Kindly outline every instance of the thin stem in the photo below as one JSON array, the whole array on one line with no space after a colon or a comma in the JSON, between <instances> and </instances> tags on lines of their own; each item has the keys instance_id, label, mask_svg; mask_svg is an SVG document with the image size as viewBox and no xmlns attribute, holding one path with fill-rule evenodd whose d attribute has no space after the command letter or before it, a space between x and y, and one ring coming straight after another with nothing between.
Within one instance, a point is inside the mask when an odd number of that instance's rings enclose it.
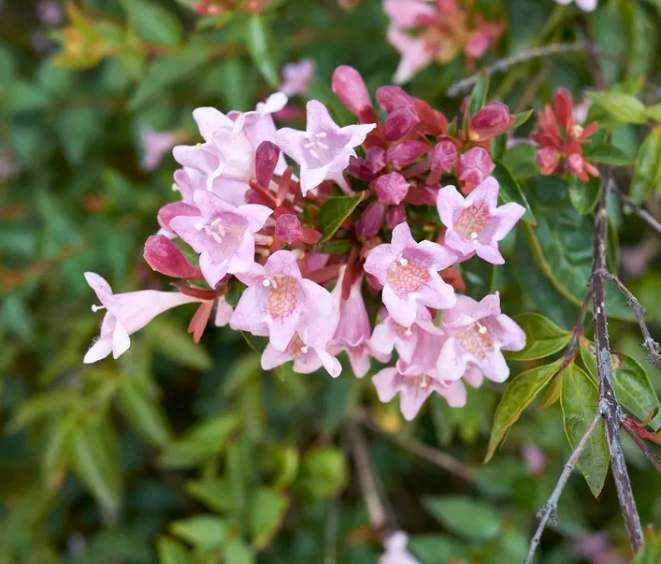
<instances>
[{"instance_id":1,"label":"thin stem","mask_svg":"<svg viewBox=\"0 0 661 564\"><path fill-rule=\"evenodd\" d=\"M576 325L573 331L572 337L568 345L564 355L559 369L559 373L562 373L573 360L575 356L579 338L583 332L585 320L592 296L591 284L589 284L587 293L579 313L579 317Z\"/></svg>"},{"instance_id":2,"label":"thin stem","mask_svg":"<svg viewBox=\"0 0 661 564\"><path fill-rule=\"evenodd\" d=\"M622 426L656 469L661 474L661 461L645 442L627 422L625 418L622 418L621 423Z\"/></svg>"},{"instance_id":3,"label":"thin stem","mask_svg":"<svg viewBox=\"0 0 661 564\"><path fill-rule=\"evenodd\" d=\"M541 540L542 535L549 521L555 518L558 501L571 474L596 427L602 417L605 406L600 404L594 417L583 436L577 445L569 459L564 466L559 479L551 495L539 513L540 522L532 539L526 560L523 564L531 564L537 548Z\"/></svg>"},{"instance_id":4,"label":"thin stem","mask_svg":"<svg viewBox=\"0 0 661 564\"><path fill-rule=\"evenodd\" d=\"M616 189L611 191L619 200L629 207L642 219L659 234L661 234L661 223L642 207L636 204L630 197Z\"/></svg>"}]
</instances>

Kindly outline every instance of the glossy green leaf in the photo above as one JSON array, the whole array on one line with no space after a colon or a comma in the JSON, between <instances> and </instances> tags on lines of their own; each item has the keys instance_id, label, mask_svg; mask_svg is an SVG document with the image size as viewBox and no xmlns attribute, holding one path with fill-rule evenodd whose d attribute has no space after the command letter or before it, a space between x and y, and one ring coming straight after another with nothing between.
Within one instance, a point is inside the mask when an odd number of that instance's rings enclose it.
<instances>
[{"instance_id":1,"label":"glossy green leaf","mask_svg":"<svg viewBox=\"0 0 661 564\"><path fill-rule=\"evenodd\" d=\"M565 432L571 448L575 449L596 414L598 407L598 392L596 384L583 370L571 363L562 376L562 385L561 402ZM586 480L594 496L598 497L603 487L608 472L609 462L609 453L604 430L602 425L598 425L592 434L578 461L578 465Z\"/></svg>"},{"instance_id":2,"label":"glossy green leaf","mask_svg":"<svg viewBox=\"0 0 661 564\"><path fill-rule=\"evenodd\" d=\"M227 541L228 537L227 525L221 518L210 515L200 515L186 519L175 521L170 524L170 530L172 534L192 545L197 548L210 548L224 545Z\"/></svg>"},{"instance_id":3,"label":"glossy green leaf","mask_svg":"<svg viewBox=\"0 0 661 564\"><path fill-rule=\"evenodd\" d=\"M491 435L488 450L485 461L490 461L496 449L508 431L519 418L524 409L528 407L559 370L561 360L550 364L531 369L518 375L509 382L506 390L495 412Z\"/></svg>"},{"instance_id":4,"label":"glossy green leaf","mask_svg":"<svg viewBox=\"0 0 661 564\"><path fill-rule=\"evenodd\" d=\"M191 561L185 548L181 543L173 539L166 537L160 537L157 542L157 551L159 560L159 564L190 564Z\"/></svg>"},{"instance_id":5,"label":"glossy green leaf","mask_svg":"<svg viewBox=\"0 0 661 564\"><path fill-rule=\"evenodd\" d=\"M471 116L474 116L478 113L480 109L486 105L488 96L490 80L489 73L483 72L471 92L468 108Z\"/></svg>"},{"instance_id":6,"label":"glossy green leaf","mask_svg":"<svg viewBox=\"0 0 661 564\"><path fill-rule=\"evenodd\" d=\"M614 118L624 123L644 124L647 120L646 109L643 103L634 96L620 92L610 91L612 92L588 92L587 97L596 105L604 109Z\"/></svg>"},{"instance_id":7,"label":"glossy green leaf","mask_svg":"<svg viewBox=\"0 0 661 564\"><path fill-rule=\"evenodd\" d=\"M517 323L526 333L526 347L520 351L510 351L506 353L506 358L513 360L535 360L549 356L563 349L570 342L572 335L572 331L563 330L550 320L541 315L534 313L524 313L514 318Z\"/></svg>"},{"instance_id":8,"label":"glossy green leaf","mask_svg":"<svg viewBox=\"0 0 661 564\"><path fill-rule=\"evenodd\" d=\"M532 224L536 224L536 219L525 196L517 182L514 179L511 173L503 163L496 161L494 170L492 176L499 182L499 198L502 203L514 202L524 207L526 210L522 218L525 222Z\"/></svg>"},{"instance_id":9,"label":"glossy green leaf","mask_svg":"<svg viewBox=\"0 0 661 564\"><path fill-rule=\"evenodd\" d=\"M628 166L634 164L634 158L623 150L613 145L605 144L600 144L594 145L589 144L585 145L584 154L587 160L593 163L605 164L615 166Z\"/></svg>"},{"instance_id":10,"label":"glossy green leaf","mask_svg":"<svg viewBox=\"0 0 661 564\"><path fill-rule=\"evenodd\" d=\"M354 196L336 197L332 197L328 199L322 204L319 214L319 224L322 229L322 237L319 243L323 243L329 240L337 231L345 220L351 215L363 198L363 192Z\"/></svg>"},{"instance_id":11,"label":"glossy green leaf","mask_svg":"<svg viewBox=\"0 0 661 564\"><path fill-rule=\"evenodd\" d=\"M629 194L633 201L639 204L645 201L651 191L658 190L661 186L661 126L656 126L647 136L641 145L636 160L636 164Z\"/></svg>"},{"instance_id":12,"label":"glossy green leaf","mask_svg":"<svg viewBox=\"0 0 661 564\"><path fill-rule=\"evenodd\" d=\"M208 370L212 364L210 356L204 347L195 343L191 335L186 332L185 326L166 317L160 317L151 322L144 330L145 335L157 350L167 358L181 365L200 370Z\"/></svg>"},{"instance_id":13,"label":"glossy green leaf","mask_svg":"<svg viewBox=\"0 0 661 564\"><path fill-rule=\"evenodd\" d=\"M570 200L575 209L582 215L587 214L594 210L598 203L602 185L602 181L600 177L590 177L589 182L581 181L577 176L572 176L568 186Z\"/></svg>"},{"instance_id":14,"label":"glossy green leaf","mask_svg":"<svg viewBox=\"0 0 661 564\"><path fill-rule=\"evenodd\" d=\"M290 503L288 498L283 494L271 489L261 488L252 495L249 506L250 528L253 546L258 550L264 549L270 543L283 520Z\"/></svg>"},{"instance_id":15,"label":"glossy green leaf","mask_svg":"<svg viewBox=\"0 0 661 564\"><path fill-rule=\"evenodd\" d=\"M246 37L249 51L257 67L266 81L273 87L277 88L279 81L279 65L277 59L277 44L271 32L266 25L263 17L259 15L254 15L249 19Z\"/></svg>"},{"instance_id":16,"label":"glossy green leaf","mask_svg":"<svg viewBox=\"0 0 661 564\"><path fill-rule=\"evenodd\" d=\"M436 497L428 496L423 499L423 505L442 525L454 533L472 542L480 542L494 538L499 534L501 526L501 518L499 512L492 506L482 501L463 496L452 496Z\"/></svg>"}]
</instances>

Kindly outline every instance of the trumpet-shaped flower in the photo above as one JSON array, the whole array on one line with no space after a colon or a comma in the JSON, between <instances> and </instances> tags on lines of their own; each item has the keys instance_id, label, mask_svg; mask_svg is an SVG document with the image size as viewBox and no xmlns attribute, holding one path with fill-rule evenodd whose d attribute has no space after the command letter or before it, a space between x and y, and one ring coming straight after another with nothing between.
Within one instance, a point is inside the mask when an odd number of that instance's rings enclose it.
<instances>
[{"instance_id":1,"label":"trumpet-shaped flower","mask_svg":"<svg viewBox=\"0 0 661 564\"><path fill-rule=\"evenodd\" d=\"M97 274L90 272L86 272L84 277L101 302L102 306L92 306L93 312L102 309L108 310L102 321L100 336L89 349L84 358L84 363L93 363L106 357L112 353L115 360L130 347L130 335L147 325L154 317L176 306L204 300L177 292L165 292L149 290L117 294L113 294L112 290L107 281Z\"/></svg>"},{"instance_id":2,"label":"trumpet-shaped flower","mask_svg":"<svg viewBox=\"0 0 661 564\"><path fill-rule=\"evenodd\" d=\"M370 252L364 267L367 272L375 277L383 287L382 299L390 315L396 322L405 327L410 327L416 319L418 303L436 309L444 309L453 307L457 301L451 286L444 282L438 272L456 262L456 255L439 245L429 241L416 242L411 235L408 224L402 223L394 227L391 244L383 244L376 247Z\"/></svg>"},{"instance_id":3,"label":"trumpet-shaped flower","mask_svg":"<svg viewBox=\"0 0 661 564\"><path fill-rule=\"evenodd\" d=\"M262 354L261 365L264 370L269 370L290 361L294 361L293 368L296 373L307 374L317 371L323 366L330 375L335 378L341 373L341 366L338 360L327 351L324 345L315 346L308 344L296 333L284 351L279 350L269 343Z\"/></svg>"},{"instance_id":4,"label":"trumpet-shaped flower","mask_svg":"<svg viewBox=\"0 0 661 564\"><path fill-rule=\"evenodd\" d=\"M363 143L368 133L375 128L377 124L365 124L340 127L333 121L324 105L320 101L312 100L307 103L307 122L306 131L300 131L289 128L280 129L276 135L276 144L290 157L300 165L301 190L304 195L326 180L333 180L346 192L351 191L342 174L349 164L349 159L356 156L355 148Z\"/></svg>"},{"instance_id":5,"label":"trumpet-shaped flower","mask_svg":"<svg viewBox=\"0 0 661 564\"><path fill-rule=\"evenodd\" d=\"M280 91L289 96L306 94L309 81L314 77L315 71L315 63L310 59L303 59L296 63L290 63L283 66L282 71L282 83L280 87Z\"/></svg>"},{"instance_id":6,"label":"trumpet-shaped flower","mask_svg":"<svg viewBox=\"0 0 661 564\"><path fill-rule=\"evenodd\" d=\"M254 262L255 245L253 235L262 228L268 217L272 214L272 210L264 206L251 204L235 207L229 204L211 192L204 190L197 190L194 195L194 201L201 212L201 216L178 216L170 221L169 227L195 250L200 253L200 268L206 281L213 287L228 273L232 274L248 270Z\"/></svg>"},{"instance_id":7,"label":"trumpet-shaped flower","mask_svg":"<svg viewBox=\"0 0 661 564\"><path fill-rule=\"evenodd\" d=\"M465 198L452 186L446 186L439 191L437 198L437 208L441 220L447 228L444 242L447 247L459 255L460 261L466 260L476 254L484 260L493 264L503 264L504 260L498 248L498 242L505 237L525 212L525 208L513 202L497 207L499 184L492 176L485 180Z\"/></svg>"}]
</instances>

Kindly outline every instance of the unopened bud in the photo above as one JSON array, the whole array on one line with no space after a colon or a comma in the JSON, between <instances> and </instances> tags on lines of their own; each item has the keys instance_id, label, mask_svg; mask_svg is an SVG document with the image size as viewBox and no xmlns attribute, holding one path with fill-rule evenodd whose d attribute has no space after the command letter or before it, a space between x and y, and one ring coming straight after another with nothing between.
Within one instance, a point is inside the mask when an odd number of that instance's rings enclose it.
<instances>
[{"instance_id":1,"label":"unopened bud","mask_svg":"<svg viewBox=\"0 0 661 564\"><path fill-rule=\"evenodd\" d=\"M361 237L368 239L375 236L379 231L384 223L385 213L385 205L379 202L373 202L365 209L355 225L355 232L357 237Z\"/></svg>"},{"instance_id":2,"label":"unopened bud","mask_svg":"<svg viewBox=\"0 0 661 564\"><path fill-rule=\"evenodd\" d=\"M469 193L487 177L493 172L495 166L488 152L481 147L474 147L465 153L459 156L458 171L458 178L462 186L463 193Z\"/></svg>"},{"instance_id":3,"label":"unopened bud","mask_svg":"<svg viewBox=\"0 0 661 564\"><path fill-rule=\"evenodd\" d=\"M410 185L402 175L396 172L392 172L381 176L373 184L375 194L381 203L396 205L401 203L407 195Z\"/></svg>"},{"instance_id":4,"label":"unopened bud","mask_svg":"<svg viewBox=\"0 0 661 564\"><path fill-rule=\"evenodd\" d=\"M388 211L386 213L386 225L391 229L402 223L406 221L406 215L404 205L400 204L398 205L389 207Z\"/></svg>"},{"instance_id":5,"label":"unopened bud","mask_svg":"<svg viewBox=\"0 0 661 564\"><path fill-rule=\"evenodd\" d=\"M351 66L341 65L334 72L332 78L332 89L334 93L349 110L353 114L359 117L362 110L372 107L371 99L366 86L359 72Z\"/></svg>"},{"instance_id":6,"label":"unopened bud","mask_svg":"<svg viewBox=\"0 0 661 564\"><path fill-rule=\"evenodd\" d=\"M302 230L299 219L294 214L283 214L276 219L275 232L276 239L286 242L287 244L291 244L301 236Z\"/></svg>"},{"instance_id":7,"label":"unopened bud","mask_svg":"<svg viewBox=\"0 0 661 564\"><path fill-rule=\"evenodd\" d=\"M541 174L544 175L550 175L555 171L560 161L561 155L559 151L554 147L544 147L538 151L535 161L539 165Z\"/></svg>"},{"instance_id":8,"label":"unopened bud","mask_svg":"<svg viewBox=\"0 0 661 564\"><path fill-rule=\"evenodd\" d=\"M428 151L428 145L420 141L411 140L402 142L389 148L386 153L386 162L396 168L400 169L416 161Z\"/></svg>"},{"instance_id":9,"label":"unopened bud","mask_svg":"<svg viewBox=\"0 0 661 564\"><path fill-rule=\"evenodd\" d=\"M144 252L144 257L146 261L154 271L173 277L184 279L203 279L201 271L190 264L181 251L169 238L163 235L155 235L149 237L145 243Z\"/></svg>"},{"instance_id":10,"label":"unopened bud","mask_svg":"<svg viewBox=\"0 0 661 564\"><path fill-rule=\"evenodd\" d=\"M428 156L428 157L432 171L450 172L455 164L457 157L457 149L451 141L442 141L433 147Z\"/></svg>"},{"instance_id":11,"label":"unopened bud","mask_svg":"<svg viewBox=\"0 0 661 564\"><path fill-rule=\"evenodd\" d=\"M169 225L173 218L180 216L197 216L201 215L199 210L196 206L179 201L180 202L173 202L166 204L160 208L157 214L157 220L162 229L172 231Z\"/></svg>"},{"instance_id":12,"label":"unopened bud","mask_svg":"<svg viewBox=\"0 0 661 564\"><path fill-rule=\"evenodd\" d=\"M280 153L280 149L273 143L269 141L264 141L256 148L255 159L255 168L256 180L261 186L268 187L274 171L276 167Z\"/></svg>"},{"instance_id":13,"label":"unopened bud","mask_svg":"<svg viewBox=\"0 0 661 564\"><path fill-rule=\"evenodd\" d=\"M392 112L386 120L384 130L387 141L394 141L400 139L412 131L419 122L421 121L412 106L404 106L398 108Z\"/></svg>"},{"instance_id":14,"label":"unopened bud","mask_svg":"<svg viewBox=\"0 0 661 564\"><path fill-rule=\"evenodd\" d=\"M470 139L474 141L484 141L502 134L510 129L517 119L511 115L507 106L499 102L491 102L479 111L473 118L470 125Z\"/></svg>"},{"instance_id":15,"label":"unopened bud","mask_svg":"<svg viewBox=\"0 0 661 564\"><path fill-rule=\"evenodd\" d=\"M401 107L414 106L415 99L404 91L401 87L395 86L382 86L376 92L376 99L381 108L388 113L392 112L396 109Z\"/></svg>"}]
</instances>

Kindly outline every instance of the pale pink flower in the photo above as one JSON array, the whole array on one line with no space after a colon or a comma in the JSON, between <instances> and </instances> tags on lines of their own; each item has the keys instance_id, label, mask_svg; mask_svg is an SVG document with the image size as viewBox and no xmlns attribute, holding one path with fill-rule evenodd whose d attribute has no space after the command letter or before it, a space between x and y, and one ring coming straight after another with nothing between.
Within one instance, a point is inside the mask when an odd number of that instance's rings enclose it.
<instances>
[{"instance_id":1,"label":"pale pink flower","mask_svg":"<svg viewBox=\"0 0 661 564\"><path fill-rule=\"evenodd\" d=\"M546 457L543 451L533 444L529 444L521 446L521 455L530 474L536 475L540 475L544 473L546 466Z\"/></svg>"},{"instance_id":2,"label":"pale pink flower","mask_svg":"<svg viewBox=\"0 0 661 564\"><path fill-rule=\"evenodd\" d=\"M406 548L408 540L407 535L402 531L397 531L388 537L383 543L385 552L379 557L379 564L420 564L408 551Z\"/></svg>"},{"instance_id":3,"label":"pale pink flower","mask_svg":"<svg viewBox=\"0 0 661 564\"><path fill-rule=\"evenodd\" d=\"M201 216L178 216L170 221L169 227L198 253L200 253L200 268L208 284L213 287L228 273L232 274L249 270L254 261L255 247L254 234L260 230L272 212L268 207L254 204L247 204L237 207L232 206L213 193L205 190L197 190L194 195L194 201L201 213Z\"/></svg>"},{"instance_id":4,"label":"pale pink flower","mask_svg":"<svg viewBox=\"0 0 661 564\"><path fill-rule=\"evenodd\" d=\"M290 97L298 94L302 95L306 94L309 81L314 77L315 71L315 65L313 61L309 59L303 59L296 63L290 63L283 66L282 71L282 82L280 86L280 91Z\"/></svg>"},{"instance_id":5,"label":"pale pink flower","mask_svg":"<svg viewBox=\"0 0 661 564\"><path fill-rule=\"evenodd\" d=\"M456 262L456 256L442 246L429 241L416 242L412 237L408 223L402 223L394 227L391 244L383 244L376 247L371 251L366 261L364 268L368 273L374 276L383 287L382 299L389 313L397 323L406 327L411 326L416 318L418 303L436 309L452 308L456 302L453 288L442 280L438 272Z\"/></svg>"},{"instance_id":6,"label":"pale pink flower","mask_svg":"<svg viewBox=\"0 0 661 564\"><path fill-rule=\"evenodd\" d=\"M214 319L214 323L216 327L223 327L227 326L230 322L233 313L233 309L231 305L227 303L226 299L224 295L218 297L217 304L216 314Z\"/></svg>"},{"instance_id":7,"label":"pale pink flower","mask_svg":"<svg viewBox=\"0 0 661 564\"><path fill-rule=\"evenodd\" d=\"M113 294L112 290L107 281L97 274L90 272L86 272L84 277L101 302L103 306L92 306L93 312L102 309L108 310L102 321L100 336L94 343L85 355L83 362L87 364L93 363L106 357L112 353L115 360L130 347L130 335L147 325L153 318L171 308L188 303L204 301L178 292L165 292L149 290L117 294Z\"/></svg>"},{"instance_id":8,"label":"pale pink flower","mask_svg":"<svg viewBox=\"0 0 661 564\"><path fill-rule=\"evenodd\" d=\"M175 132L156 132L148 128L144 128L140 133L143 153L142 162L142 168L146 171L152 171L158 168L163 157L171 152L178 141L179 135Z\"/></svg>"},{"instance_id":9,"label":"pale pink flower","mask_svg":"<svg viewBox=\"0 0 661 564\"><path fill-rule=\"evenodd\" d=\"M396 84L403 84L409 81L421 70L428 66L434 59L433 53L429 49L425 40L421 38L412 36L401 30L401 28L391 25L388 30L387 37L389 43L399 51L401 58L395 73L393 80Z\"/></svg>"},{"instance_id":10,"label":"pale pink flower","mask_svg":"<svg viewBox=\"0 0 661 564\"><path fill-rule=\"evenodd\" d=\"M502 382L509 377L509 368L502 354L502 350L518 351L524 348L526 341L526 333L509 317L501 313L499 294L487 295L480 303L467 296L457 296L457 303L453 309L444 311L441 318L441 325L446 335L437 363L437 370L440 377L449 380L459 380L465 373L467 368L475 367L489 379L496 382Z\"/></svg>"},{"instance_id":11,"label":"pale pink flower","mask_svg":"<svg viewBox=\"0 0 661 564\"><path fill-rule=\"evenodd\" d=\"M483 148L478 146L471 149L460 155L456 167L456 171L459 182L463 192L467 194L474 190L476 186L480 184L488 177L489 177L495 168L495 166L488 151Z\"/></svg>"},{"instance_id":12,"label":"pale pink flower","mask_svg":"<svg viewBox=\"0 0 661 564\"><path fill-rule=\"evenodd\" d=\"M457 190L454 186L446 186L437 193L437 209L441 220L447 229L444 241L444 245L456 253L461 261L466 260L476 254L484 260L493 264L503 264L504 260L497 245L509 232L525 212L525 208L513 202L498 207L498 198L499 184L492 176L485 180L465 198Z\"/></svg>"},{"instance_id":13,"label":"pale pink flower","mask_svg":"<svg viewBox=\"0 0 661 564\"><path fill-rule=\"evenodd\" d=\"M362 144L368 133L375 128L376 124L351 125L341 128L333 121L324 105L315 99L307 102L307 124L305 132L287 128L280 129L276 135L276 144L290 157L300 165L301 190L304 195L326 180L334 180L346 193L351 191L342 174L349 164L349 158L357 156L354 148Z\"/></svg>"},{"instance_id":14,"label":"pale pink flower","mask_svg":"<svg viewBox=\"0 0 661 564\"><path fill-rule=\"evenodd\" d=\"M294 372L302 374L308 374L317 371L323 366L330 375L335 378L341 373L341 365L339 361L326 350L325 344L320 344L316 346L308 344L296 333L284 351L280 351L269 343L262 354L261 365L264 370L270 370L287 362L294 360L293 368Z\"/></svg>"},{"instance_id":15,"label":"pale pink flower","mask_svg":"<svg viewBox=\"0 0 661 564\"><path fill-rule=\"evenodd\" d=\"M280 250L272 254L264 266L255 263L250 271L245 273L237 273L237 277L248 286L242 295L232 317L231 328L250 332L256 335L269 336L271 344L279 351L285 351L296 333L303 342L313 346L326 343L335 330L334 301L330 293L318 284L303 278L293 252Z\"/></svg>"},{"instance_id":16,"label":"pale pink flower","mask_svg":"<svg viewBox=\"0 0 661 564\"><path fill-rule=\"evenodd\" d=\"M238 206L246 203L245 196L250 187L248 182L244 180L237 180L220 176L209 180L208 175L192 168L184 167L174 172L174 181L173 190L181 192L182 200L186 203L193 204L193 195L196 190L205 189L209 190L221 197L225 201L233 205Z\"/></svg>"},{"instance_id":17,"label":"pale pink flower","mask_svg":"<svg viewBox=\"0 0 661 564\"><path fill-rule=\"evenodd\" d=\"M575 0L577 6L581 9L585 11L594 11L596 8L598 0ZM572 0L555 0L558 4L566 5L572 2Z\"/></svg>"}]
</instances>

